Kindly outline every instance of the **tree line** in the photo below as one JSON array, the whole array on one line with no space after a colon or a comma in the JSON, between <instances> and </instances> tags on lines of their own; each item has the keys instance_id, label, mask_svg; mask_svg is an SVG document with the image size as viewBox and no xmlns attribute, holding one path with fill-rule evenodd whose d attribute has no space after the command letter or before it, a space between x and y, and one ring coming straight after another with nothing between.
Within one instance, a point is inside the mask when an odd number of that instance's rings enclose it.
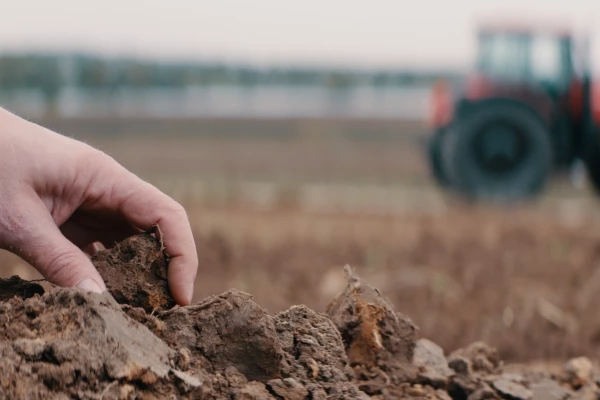
<instances>
[{"instance_id":1,"label":"tree line","mask_svg":"<svg viewBox=\"0 0 600 400\"><path fill-rule=\"evenodd\" d=\"M125 89L162 88L182 88L190 86L213 85L235 85L244 86L267 85L318 85L336 90L341 90L358 85L389 86L401 86L430 83L442 77L454 78L455 74L447 71L427 72L415 70L354 70L350 69L287 67L258 67L204 62L172 62L126 58L114 58L77 54L0 54L0 92L6 92L22 89L34 89L41 93L50 110L54 107L61 90L68 86L84 90L104 90L108 92Z\"/></svg>"},{"instance_id":2,"label":"tree line","mask_svg":"<svg viewBox=\"0 0 600 400\"><path fill-rule=\"evenodd\" d=\"M153 87L183 87L193 85L222 84L243 85L261 85L276 84L299 85L321 85L334 88L342 88L360 84L389 86L427 83L452 73L443 71L433 72L423 72L414 70L392 71L287 67L274 67L266 68L229 65L216 63L166 62L147 60L125 59L78 55L5 54L0 56L0 90L6 90L22 88L38 88L50 94L66 85L88 89L130 87L134 88Z\"/></svg>"}]
</instances>

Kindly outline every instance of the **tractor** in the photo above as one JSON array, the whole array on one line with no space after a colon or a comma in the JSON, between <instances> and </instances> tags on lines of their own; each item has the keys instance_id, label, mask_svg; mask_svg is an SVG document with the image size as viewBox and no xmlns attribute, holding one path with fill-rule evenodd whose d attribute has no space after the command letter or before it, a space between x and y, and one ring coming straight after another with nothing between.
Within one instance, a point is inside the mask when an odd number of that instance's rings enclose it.
<instances>
[{"instance_id":1,"label":"tractor","mask_svg":"<svg viewBox=\"0 0 600 400\"><path fill-rule=\"evenodd\" d=\"M458 86L442 81L435 84L432 93L432 103L427 151L432 174L442 187L469 199L496 202L512 202L534 197L540 193L554 173L571 169L576 163L584 163L593 187L600 190L600 85L593 83L590 78L588 40L578 40L570 30L505 23L481 25L478 31L476 64L473 71Z\"/></svg>"}]
</instances>

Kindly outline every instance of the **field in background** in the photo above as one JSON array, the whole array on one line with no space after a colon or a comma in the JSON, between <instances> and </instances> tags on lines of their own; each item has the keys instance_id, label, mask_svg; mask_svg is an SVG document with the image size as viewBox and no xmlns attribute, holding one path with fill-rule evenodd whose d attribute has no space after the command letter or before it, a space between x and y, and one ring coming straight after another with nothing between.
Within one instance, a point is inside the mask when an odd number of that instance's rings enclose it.
<instances>
[{"instance_id":1,"label":"field in background","mask_svg":"<svg viewBox=\"0 0 600 400\"><path fill-rule=\"evenodd\" d=\"M595 311L600 295L600 206L587 190L574 190L565 181L557 182L539 202L508 210L466 206L444 196L432 185L420 146L424 125L417 121L331 120L49 120L42 123L101 148L133 171L181 201L188 210L197 241L201 264L197 284L196 299L234 287L254 294L256 301L273 312L300 302L321 311L344 285L343 266L348 263L392 300L396 309L411 316L426 336L450 350L479 339L499 347L503 357L511 360L559 358L583 354L600 357L600 315ZM17 258L2 252L0 259L2 276L18 272L35 276Z\"/></svg>"}]
</instances>

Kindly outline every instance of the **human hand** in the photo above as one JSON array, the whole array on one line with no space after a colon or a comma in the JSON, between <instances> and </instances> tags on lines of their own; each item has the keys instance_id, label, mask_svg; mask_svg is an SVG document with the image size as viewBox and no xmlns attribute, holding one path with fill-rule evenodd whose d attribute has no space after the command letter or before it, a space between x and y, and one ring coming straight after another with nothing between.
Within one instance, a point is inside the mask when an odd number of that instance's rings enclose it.
<instances>
[{"instance_id":1,"label":"human hand","mask_svg":"<svg viewBox=\"0 0 600 400\"><path fill-rule=\"evenodd\" d=\"M9 250L29 262L50 282L65 287L76 286L89 291L100 292L106 290L104 282L82 249L89 249L93 243L100 242L107 247L142 230L149 230L158 225L162 234L162 239L170 258L168 277L170 290L176 302L182 305L190 304L198 263L195 244L185 210L177 203L154 187L128 171L107 155L83 143L55 133L0 109L0 248Z\"/></svg>"}]
</instances>

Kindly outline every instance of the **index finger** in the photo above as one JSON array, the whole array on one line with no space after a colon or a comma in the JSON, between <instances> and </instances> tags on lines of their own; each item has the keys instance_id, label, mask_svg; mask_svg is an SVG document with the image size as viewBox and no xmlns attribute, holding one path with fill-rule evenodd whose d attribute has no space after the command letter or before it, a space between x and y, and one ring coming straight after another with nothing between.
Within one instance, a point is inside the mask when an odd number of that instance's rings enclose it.
<instances>
[{"instance_id":1,"label":"index finger","mask_svg":"<svg viewBox=\"0 0 600 400\"><path fill-rule=\"evenodd\" d=\"M169 287L172 295L176 302L181 305L187 305L191 303L198 266L198 260L195 243L187 214L181 205L159 190L131 173L127 173L125 178L115 182L112 190L111 203L131 224L145 230L149 230L156 226L160 229L162 241L170 258L168 272Z\"/></svg>"}]
</instances>

